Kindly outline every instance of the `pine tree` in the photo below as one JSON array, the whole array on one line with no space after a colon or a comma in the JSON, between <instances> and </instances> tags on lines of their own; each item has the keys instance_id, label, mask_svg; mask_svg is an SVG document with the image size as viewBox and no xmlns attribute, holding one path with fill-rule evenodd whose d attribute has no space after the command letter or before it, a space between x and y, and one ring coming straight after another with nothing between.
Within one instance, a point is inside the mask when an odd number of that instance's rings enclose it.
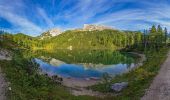
<instances>
[{"instance_id":1,"label":"pine tree","mask_svg":"<svg viewBox=\"0 0 170 100\"><path fill-rule=\"evenodd\" d=\"M157 31L158 35L164 36L163 35L163 31L161 26L159 25L158 24Z\"/></svg>"},{"instance_id":2,"label":"pine tree","mask_svg":"<svg viewBox=\"0 0 170 100\"><path fill-rule=\"evenodd\" d=\"M159 25L158 24L157 31L158 32L162 32L162 27Z\"/></svg>"},{"instance_id":3,"label":"pine tree","mask_svg":"<svg viewBox=\"0 0 170 100\"><path fill-rule=\"evenodd\" d=\"M154 33L154 35L157 31L155 25L153 25L150 31L150 33Z\"/></svg>"},{"instance_id":4,"label":"pine tree","mask_svg":"<svg viewBox=\"0 0 170 100\"><path fill-rule=\"evenodd\" d=\"M156 43L156 44L158 47L161 46L164 40L164 33L161 26L159 25L158 24L157 30Z\"/></svg>"},{"instance_id":5,"label":"pine tree","mask_svg":"<svg viewBox=\"0 0 170 100\"><path fill-rule=\"evenodd\" d=\"M168 35L168 32L166 27L165 26L164 33L165 39L165 43L166 43Z\"/></svg>"},{"instance_id":6,"label":"pine tree","mask_svg":"<svg viewBox=\"0 0 170 100\"><path fill-rule=\"evenodd\" d=\"M156 40L157 30L155 25L154 24L150 30L149 36L147 38L148 42L150 45L151 46L155 46L150 44L152 44L156 42Z\"/></svg>"}]
</instances>

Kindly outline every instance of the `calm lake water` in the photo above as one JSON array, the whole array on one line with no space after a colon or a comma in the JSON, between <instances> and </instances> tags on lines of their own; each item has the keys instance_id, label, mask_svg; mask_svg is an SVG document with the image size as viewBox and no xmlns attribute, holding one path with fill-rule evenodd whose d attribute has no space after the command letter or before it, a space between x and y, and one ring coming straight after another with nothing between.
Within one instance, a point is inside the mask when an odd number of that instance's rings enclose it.
<instances>
[{"instance_id":1,"label":"calm lake water","mask_svg":"<svg viewBox=\"0 0 170 100\"><path fill-rule=\"evenodd\" d=\"M127 72L135 67L134 64L138 61L134 60L138 57L136 56L131 54L114 51L104 50L106 51L98 50L58 50L54 52L48 52L38 51L34 52L34 59L40 66L40 70L44 73L46 73L50 75L58 75L64 77L78 78L82 79L91 78L101 78L104 73L108 73L111 77L112 76L120 74Z\"/></svg>"}]
</instances>

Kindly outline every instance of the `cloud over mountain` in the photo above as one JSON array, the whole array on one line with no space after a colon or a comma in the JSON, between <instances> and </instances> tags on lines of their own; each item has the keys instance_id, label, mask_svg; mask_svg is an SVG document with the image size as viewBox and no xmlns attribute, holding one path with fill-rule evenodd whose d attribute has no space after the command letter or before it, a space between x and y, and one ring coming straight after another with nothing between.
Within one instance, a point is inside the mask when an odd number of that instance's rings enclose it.
<instances>
[{"instance_id":1,"label":"cloud over mountain","mask_svg":"<svg viewBox=\"0 0 170 100\"><path fill-rule=\"evenodd\" d=\"M123 29L140 30L144 29L153 24L160 24L169 28L170 30L170 1L166 0L140 0L142 1L136 0L13 0L11 3L11 0L0 0L0 28L16 33L19 32L23 32L32 35L38 35L42 32L50 28L57 27L64 29L62 30L73 28L79 28L86 24L101 24L114 27L114 28Z\"/></svg>"}]
</instances>

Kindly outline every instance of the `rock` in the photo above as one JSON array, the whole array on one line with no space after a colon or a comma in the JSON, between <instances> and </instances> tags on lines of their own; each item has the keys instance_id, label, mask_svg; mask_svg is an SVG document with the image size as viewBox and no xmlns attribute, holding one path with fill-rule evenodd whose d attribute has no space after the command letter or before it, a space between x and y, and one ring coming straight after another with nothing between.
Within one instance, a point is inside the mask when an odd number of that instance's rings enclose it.
<instances>
[{"instance_id":1,"label":"rock","mask_svg":"<svg viewBox=\"0 0 170 100\"><path fill-rule=\"evenodd\" d=\"M99 80L99 78L97 77L90 77L91 80Z\"/></svg>"},{"instance_id":2,"label":"rock","mask_svg":"<svg viewBox=\"0 0 170 100\"><path fill-rule=\"evenodd\" d=\"M54 75L53 77L52 75L52 80L58 84L62 84L63 78L58 76L59 75Z\"/></svg>"},{"instance_id":3,"label":"rock","mask_svg":"<svg viewBox=\"0 0 170 100\"><path fill-rule=\"evenodd\" d=\"M83 30L85 30L92 31L97 30L101 31L105 29L113 29L111 27L99 25L85 24L84 25Z\"/></svg>"},{"instance_id":4,"label":"rock","mask_svg":"<svg viewBox=\"0 0 170 100\"><path fill-rule=\"evenodd\" d=\"M85 78L85 80L89 81L91 79L89 78Z\"/></svg>"},{"instance_id":5,"label":"rock","mask_svg":"<svg viewBox=\"0 0 170 100\"><path fill-rule=\"evenodd\" d=\"M54 58L53 57L50 61L50 64L57 67L58 66L63 65L61 64L65 64L65 62L59 60Z\"/></svg>"},{"instance_id":6,"label":"rock","mask_svg":"<svg viewBox=\"0 0 170 100\"><path fill-rule=\"evenodd\" d=\"M49 38L60 35L62 32L60 29L56 28L52 29L51 29L41 34L39 37L41 39Z\"/></svg>"},{"instance_id":7,"label":"rock","mask_svg":"<svg viewBox=\"0 0 170 100\"><path fill-rule=\"evenodd\" d=\"M0 49L0 60L12 60L12 57L10 52L4 49Z\"/></svg>"},{"instance_id":8,"label":"rock","mask_svg":"<svg viewBox=\"0 0 170 100\"><path fill-rule=\"evenodd\" d=\"M70 46L66 48L69 50L73 50L71 49L74 47Z\"/></svg>"},{"instance_id":9,"label":"rock","mask_svg":"<svg viewBox=\"0 0 170 100\"><path fill-rule=\"evenodd\" d=\"M53 80L57 80L59 78L58 75L53 75L52 78Z\"/></svg>"},{"instance_id":10,"label":"rock","mask_svg":"<svg viewBox=\"0 0 170 100\"><path fill-rule=\"evenodd\" d=\"M60 29L56 28L54 29L49 30L49 32L52 36L56 36L62 33Z\"/></svg>"},{"instance_id":11,"label":"rock","mask_svg":"<svg viewBox=\"0 0 170 100\"><path fill-rule=\"evenodd\" d=\"M128 82L123 82L119 83L116 83L111 85L111 89L115 91L116 92L120 92L121 91L128 86Z\"/></svg>"}]
</instances>

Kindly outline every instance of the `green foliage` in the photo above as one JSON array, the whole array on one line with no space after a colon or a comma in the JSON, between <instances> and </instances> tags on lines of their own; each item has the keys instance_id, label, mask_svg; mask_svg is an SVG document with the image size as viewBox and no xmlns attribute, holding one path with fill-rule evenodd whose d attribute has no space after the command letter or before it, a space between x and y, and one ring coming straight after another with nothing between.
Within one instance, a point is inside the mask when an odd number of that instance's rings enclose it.
<instances>
[{"instance_id":1,"label":"green foliage","mask_svg":"<svg viewBox=\"0 0 170 100\"><path fill-rule=\"evenodd\" d=\"M106 85L104 85L106 90L107 89L111 86L110 85L111 75L110 77L108 73L104 73L102 77L103 83L104 84Z\"/></svg>"},{"instance_id":2,"label":"green foliage","mask_svg":"<svg viewBox=\"0 0 170 100\"><path fill-rule=\"evenodd\" d=\"M10 49L11 49L19 47L14 43L12 39L13 39L12 35L8 33L2 33L4 34L0 34L0 46L1 48Z\"/></svg>"},{"instance_id":3,"label":"green foliage","mask_svg":"<svg viewBox=\"0 0 170 100\"><path fill-rule=\"evenodd\" d=\"M134 45L137 41L137 43L142 41L140 40L142 39L138 39L141 37L142 33L138 32L130 32L132 31L126 32L115 30L105 30L101 31L67 31L58 36L46 40L45 39L43 44L44 48L51 47L49 48L62 49L68 49L71 45L73 49L119 49L124 48L127 46ZM50 47L49 45L50 43ZM135 38L136 37L138 38Z\"/></svg>"},{"instance_id":4,"label":"green foliage","mask_svg":"<svg viewBox=\"0 0 170 100\"><path fill-rule=\"evenodd\" d=\"M163 33L162 27L159 25L158 24L157 31L159 33Z\"/></svg>"},{"instance_id":5,"label":"green foliage","mask_svg":"<svg viewBox=\"0 0 170 100\"><path fill-rule=\"evenodd\" d=\"M14 42L22 48L27 49L33 49L35 47L41 47L42 46L40 40L37 39L37 38L26 35L22 33L20 33L13 35L13 37L12 38Z\"/></svg>"},{"instance_id":6,"label":"green foliage","mask_svg":"<svg viewBox=\"0 0 170 100\"><path fill-rule=\"evenodd\" d=\"M159 24L157 28L153 25L149 32L150 33L146 33L142 34L141 32L125 31L112 30L94 31L73 31L75 30L70 31L66 31L58 36L41 39L38 37L33 37L25 35L21 33L15 34L17 35L12 35L12 40L21 47L23 48L30 49L47 49L45 50L52 49L54 50L59 49L110 49L114 50L127 49L136 49L140 50L148 48L154 48L158 49L166 44L168 40L168 36L167 29L165 28L164 32L162 28ZM47 33L43 33L43 34L48 35Z\"/></svg>"},{"instance_id":7,"label":"green foliage","mask_svg":"<svg viewBox=\"0 0 170 100\"><path fill-rule=\"evenodd\" d=\"M137 56L124 52L115 51L111 50L64 50L48 51L44 51L40 50L42 51L26 51L24 52L24 56L28 58L29 57L38 57L36 58L43 56L49 58L54 58L62 61L68 63L85 63L102 64L108 65L112 64L116 64L120 63L125 64L129 64L136 61L133 59L138 57ZM47 62L49 61L47 60L46 60Z\"/></svg>"},{"instance_id":8,"label":"green foliage","mask_svg":"<svg viewBox=\"0 0 170 100\"><path fill-rule=\"evenodd\" d=\"M36 48L51 49L55 50L58 49L69 49L70 45L74 49L85 49L83 50L92 49L122 49L135 50L137 51L142 50L146 55L148 59L141 67L134 70L129 73L118 76L111 80L111 84L117 82L128 81L129 85L120 95L113 97L108 96L104 99L109 100L109 99L114 100L139 99L143 94L155 75L156 75L162 63L166 57L167 49L163 48L169 40L167 33L167 29L162 30L161 26L156 27L152 25L150 32L146 34L142 34L141 32L123 31L114 30L92 31L67 31L60 35L55 37L48 38L43 40L39 40L39 38L31 37L20 33L15 35L7 34L0 34L0 46L8 49L15 50L13 60L9 62L5 61L0 61L0 65L3 66L3 70L6 74L8 79L11 83L12 91L9 92L9 99L14 100L33 100L31 99L40 100L38 99L45 100L93 100L98 99L97 97L81 96L76 97L70 94L63 86L59 86L54 83L51 79L45 76L37 74L36 69L37 65L30 60L23 57L26 55L22 55L22 52L16 50L16 48L22 48L30 50ZM69 53L73 56L69 56L67 51L61 52L58 50L58 57L60 57L60 54L64 55L67 59L66 61L71 63L69 59L73 59L75 55L79 57L75 60L81 60L80 56L86 52L80 52L80 54L76 54L73 52ZM102 57L107 57L109 58L108 54L104 54L100 52L96 53L100 57L96 56L92 57L89 55L84 58L88 63L90 59L95 62L94 63L102 61ZM110 92L108 84L107 78L105 78L107 82L103 84L99 84L91 87L92 89L103 92ZM121 59L125 59L123 55L118 55L117 62ZM63 57L59 59L64 59Z\"/></svg>"},{"instance_id":9,"label":"green foliage","mask_svg":"<svg viewBox=\"0 0 170 100\"><path fill-rule=\"evenodd\" d=\"M168 42L166 42L168 38L167 37L167 33L168 35L166 27L164 31L163 30L162 28L159 24L157 28L153 25L150 31L148 32L150 33L144 33L142 42L143 44L143 49L149 48L152 49L150 48L154 49L159 50L159 48L166 46L166 43Z\"/></svg>"},{"instance_id":10,"label":"green foliage","mask_svg":"<svg viewBox=\"0 0 170 100\"><path fill-rule=\"evenodd\" d=\"M66 90L65 87L56 84L53 80L48 77L44 75L39 75L37 72L37 65L31 60L25 59L20 52L21 51L15 51L14 54L13 60L8 62L9 61L0 61L0 64L3 70L6 74L6 76L9 82L11 83L10 86L12 89L8 91L8 99L11 100L81 100L94 100L96 99L101 100L97 98L96 97L82 96L77 96L77 97L70 94L69 91Z\"/></svg>"},{"instance_id":11,"label":"green foliage","mask_svg":"<svg viewBox=\"0 0 170 100\"><path fill-rule=\"evenodd\" d=\"M143 63L145 64L144 65L128 73L114 77L110 83L109 84L111 84L119 82L124 82L124 81L129 83L128 87L122 91L120 95L113 97L112 98L112 99L117 100L138 100L144 95L145 91L145 89L147 89L155 76L158 72L162 63L165 61L167 53L169 49L165 48L162 48L158 51L152 49L146 51L145 53L147 57L147 61ZM95 85L91 87L94 90L104 92L110 92L110 88L106 88L106 86L107 84L100 84L102 83Z\"/></svg>"},{"instance_id":12,"label":"green foliage","mask_svg":"<svg viewBox=\"0 0 170 100\"><path fill-rule=\"evenodd\" d=\"M166 26L164 30L165 34L165 42L167 45L168 36L168 32Z\"/></svg>"},{"instance_id":13,"label":"green foliage","mask_svg":"<svg viewBox=\"0 0 170 100\"><path fill-rule=\"evenodd\" d=\"M153 25L150 31L150 33L154 33L152 34L156 33L157 29L156 29L155 25Z\"/></svg>"}]
</instances>

